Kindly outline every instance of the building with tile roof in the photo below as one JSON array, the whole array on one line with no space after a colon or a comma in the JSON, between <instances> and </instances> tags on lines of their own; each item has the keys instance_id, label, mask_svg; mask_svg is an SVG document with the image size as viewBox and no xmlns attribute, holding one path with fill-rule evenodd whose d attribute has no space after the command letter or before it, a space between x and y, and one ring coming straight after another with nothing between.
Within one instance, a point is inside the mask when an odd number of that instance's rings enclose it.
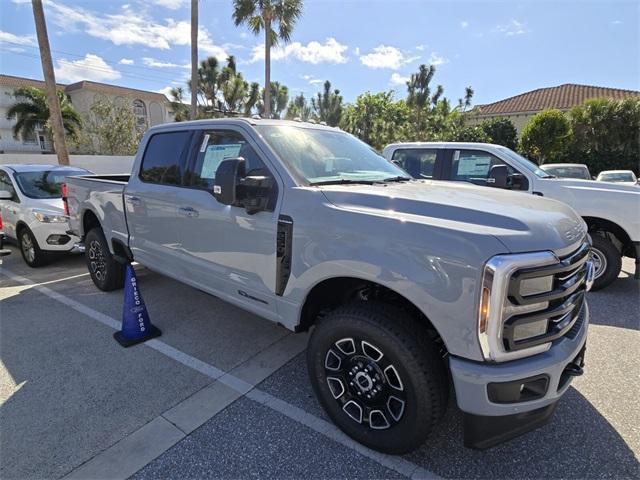
<instances>
[{"instance_id":1,"label":"building with tile roof","mask_svg":"<svg viewBox=\"0 0 640 480\"><path fill-rule=\"evenodd\" d=\"M640 91L574 84L565 84L554 87L541 88L491 103L475 106L471 113L470 123L476 124L488 119L499 117L509 118L520 132L532 116L543 110L551 108L567 111L574 107L583 104L586 100L598 98L621 99L633 96L640 96Z\"/></svg>"},{"instance_id":2,"label":"building with tile roof","mask_svg":"<svg viewBox=\"0 0 640 480\"><path fill-rule=\"evenodd\" d=\"M75 109L84 117L88 116L92 105L98 100L103 98L117 102L131 102L136 116L139 129L145 130L150 126L173 121L173 113L171 107L171 103L164 94L125 87L84 80L71 84L57 84L58 88L68 94ZM7 118L8 109L15 103L14 90L21 87L32 87L44 89L45 85L44 81L8 75L0 75L0 153L33 153L38 152L47 153L51 152L51 143L42 129L36 131L31 138L15 138L12 130L17 120Z\"/></svg>"}]
</instances>

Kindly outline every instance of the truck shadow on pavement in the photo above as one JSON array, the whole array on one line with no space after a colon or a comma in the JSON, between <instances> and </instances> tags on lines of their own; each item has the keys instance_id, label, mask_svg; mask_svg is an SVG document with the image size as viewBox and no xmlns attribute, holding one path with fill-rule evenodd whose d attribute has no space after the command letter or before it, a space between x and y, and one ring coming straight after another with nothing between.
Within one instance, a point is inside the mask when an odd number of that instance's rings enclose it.
<instances>
[{"instance_id":1,"label":"truck shadow on pavement","mask_svg":"<svg viewBox=\"0 0 640 480\"><path fill-rule=\"evenodd\" d=\"M463 444L462 415L455 405L453 394L446 415L424 445L404 458L444 478L599 478L608 477L619 478L636 477L639 465L632 450L614 428L590 402L572 386L561 401L554 417L548 425L486 451L477 451L465 448ZM305 357L302 353L261 384L260 388L326 420L330 421L317 402L308 382L303 381L307 373Z\"/></svg>"}]
</instances>

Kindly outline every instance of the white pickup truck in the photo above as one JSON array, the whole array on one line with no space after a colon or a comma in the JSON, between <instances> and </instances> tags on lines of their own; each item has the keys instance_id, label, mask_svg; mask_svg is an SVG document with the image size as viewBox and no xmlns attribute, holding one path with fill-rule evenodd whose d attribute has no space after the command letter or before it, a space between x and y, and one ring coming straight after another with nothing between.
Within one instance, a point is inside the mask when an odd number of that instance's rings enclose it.
<instances>
[{"instance_id":1,"label":"white pickup truck","mask_svg":"<svg viewBox=\"0 0 640 480\"><path fill-rule=\"evenodd\" d=\"M622 256L635 258L635 278L640 280L640 187L585 180L558 178L539 168L532 162L506 147L491 144L447 142L414 142L391 144L384 148L383 156L402 167L416 179L462 181L480 185L525 192L561 201L572 207L586 221L592 240L591 256L595 270L594 290L604 288L614 281L620 273Z\"/></svg>"}]
</instances>

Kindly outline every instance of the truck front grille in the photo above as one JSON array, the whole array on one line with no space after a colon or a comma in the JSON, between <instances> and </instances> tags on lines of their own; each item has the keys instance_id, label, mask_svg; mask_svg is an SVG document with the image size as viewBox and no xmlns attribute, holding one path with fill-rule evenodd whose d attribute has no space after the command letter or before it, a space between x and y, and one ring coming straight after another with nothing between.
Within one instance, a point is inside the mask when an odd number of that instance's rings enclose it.
<instances>
[{"instance_id":1,"label":"truck front grille","mask_svg":"<svg viewBox=\"0 0 640 480\"><path fill-rule=\"evenodd\" d=\"M502 337L506 351L514 351L553 341L566 335L576 335L581 327L574 328L580 316L584 302L588 269L587 265L590 247L586 241L574 252L560 259L559 263L543 267L519 269L511 277L507 298L510 305L511 315L504 322ZM534 337L519 340L515 338L515 330L543 320L548 319L546 332ZM546 282L537 282L550 285L548 291L522 296L522 281L546 277Z\"/></svg>"}]
</instances>

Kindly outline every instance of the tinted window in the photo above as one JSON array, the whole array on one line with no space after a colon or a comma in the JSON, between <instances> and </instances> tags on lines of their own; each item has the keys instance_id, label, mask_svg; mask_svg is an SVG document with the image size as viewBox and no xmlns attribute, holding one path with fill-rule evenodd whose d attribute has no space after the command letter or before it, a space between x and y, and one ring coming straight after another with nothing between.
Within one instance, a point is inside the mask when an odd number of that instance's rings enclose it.
<instances>
[{"instance_id":1,"label":"tinted window","mask_svg":"<svg viewBox=\"0 0 640 480\"><path fill-rule=\"evenodd\" d=\"M209 189L213 188L216 171L221 162L226 159L241 157L245 159L245 174L253 174L268 173L263 163L255 151L242 135L233 131L215 131L206 132L201 140L200 145L193 168L188 173L187 185Z\"/></svg>"},{"instance_id":2,"label":"tinted window","mask_svg":"<svg viewBox=\"0 0 640 480\"><path fill-rule=\"evenodd\" d=\"M4 171L0 171L0 190L4 190L7 191L13 195L13 200L18 201L14 187L10 178L8 174Z\"/></svg>"},{"instance_id":3,"label":"tinted window","mask_svg":"<svg viewBox=\"0 0 640 480\"><path fill-rule=\"evenodd\" d=\"M413 149L400 149L395 151L391 159L396 162L414 178L433 178L433 174L437 155L437 150Z\"/></svg>"},{"instance_id":4,"label":"tinted window","mask_svg":"<svg viewBox=\"0 0 640 480\"><path fill-rule=\"evenodd\" d=\"M16 182L22 193L29 198L41 199L61 198L61 185L66 182L67 177L78 175L85 175L89 172L85 170L66 170L62 171L48 170L50 171L28 172L22 172L14 174Z\"/></svg>"},{"instance_id":5,"label":"tinted window","mask_svg":"<svg viewBox=\"0 0 640 480\"><path fill-rule=\"evenodd\" d=\"M188 147L191 132L187 131L179 132L159 133L152 136L149 141L144 154L140 175L141 180L148 182L175 185L181 185L184 167L184 155L185 151Z\"/></svg>"}]
</instances>

